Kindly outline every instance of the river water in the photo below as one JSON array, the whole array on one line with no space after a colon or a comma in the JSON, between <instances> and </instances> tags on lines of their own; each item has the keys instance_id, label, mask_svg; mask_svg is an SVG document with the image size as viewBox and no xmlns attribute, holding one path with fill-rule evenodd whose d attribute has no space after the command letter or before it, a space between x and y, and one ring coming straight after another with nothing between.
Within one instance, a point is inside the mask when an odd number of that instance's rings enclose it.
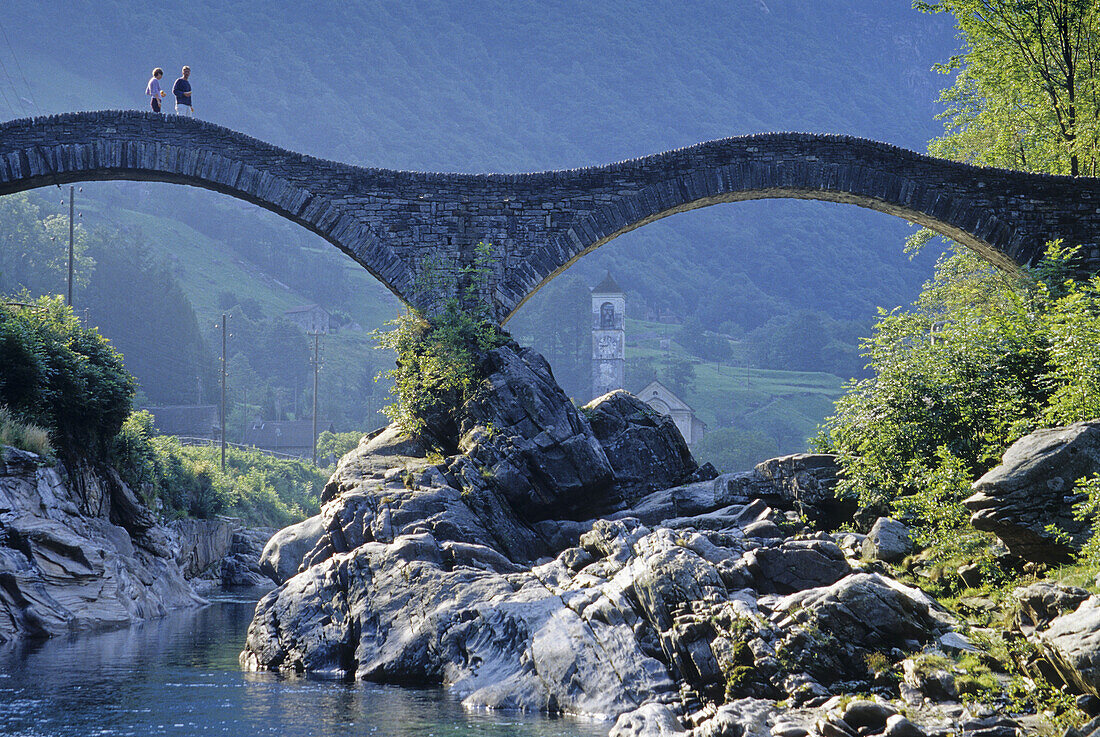
<instances>
[{"instance_id":1,"label":"river water","mask_svg":"<svg viewBox=\"0 0 1100 737\"><path fill-rule=\"evenodd\" d=\"M222 596L203 609L181 612L119 631L71 636L0 648L0 735L31 737L143 735L188 735L318 737L372 736L591 737L607 735L610 723L489 712L466 712L456 700L439 689L412 689L353 682L315 680L304 677L241 672L237 660L255 605L254 598Z\"/></svg>"}]
</instances>

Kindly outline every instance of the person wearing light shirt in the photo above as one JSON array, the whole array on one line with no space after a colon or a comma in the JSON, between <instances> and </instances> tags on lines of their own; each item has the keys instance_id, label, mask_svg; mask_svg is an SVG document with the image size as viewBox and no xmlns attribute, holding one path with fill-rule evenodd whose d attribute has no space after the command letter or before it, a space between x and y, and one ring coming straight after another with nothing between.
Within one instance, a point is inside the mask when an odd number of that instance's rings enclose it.
<instances>
[{"instance_id":1,"label":"person wearing light shirt","mask_svg":"<svg viewBox=\"0 0 1100 737\"><path fill-rule=\"evenodd\" d=\"M161 99L165 96L165 92L161 89L160 80L163 75L163 70L159 67L152 70L152 75L147 85L146 95L150 97L151 103L151 107L154 113L161 113Z\"/></svg>"}]
</instances>

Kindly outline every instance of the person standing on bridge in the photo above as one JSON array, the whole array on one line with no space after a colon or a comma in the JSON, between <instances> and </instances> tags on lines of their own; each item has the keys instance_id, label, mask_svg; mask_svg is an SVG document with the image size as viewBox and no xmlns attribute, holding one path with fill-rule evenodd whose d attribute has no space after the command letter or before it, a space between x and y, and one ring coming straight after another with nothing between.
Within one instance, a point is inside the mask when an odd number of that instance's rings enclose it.
<instances>
[{"instance_id":1,"label":"person standing on bridge","mask_svg":"<svg viewBox=\"0 0 1100 737\"><path fill-rule=\"evenodd\" d=\"M194 116L194 112L192 102L192 90L189 78L191 71L189 66L182 67L182 76L175 81L172 91L176 100L175 111L177 115L183 115Z\"/></svg>"},{"instance_id":2,"label":"person standing on bridge","mask_svg":"<svg viewBox=\"0 0 1100 737\"><path fill-rule=\"evenodd\" d=\"M151 99L151 106L154 113L161 113L161 99L165 96L165 92L161 89L160 80L163 75L163 70L159 67L152 70L152 75L147 85L146 93Z\"/></svg>"}]
</instances>

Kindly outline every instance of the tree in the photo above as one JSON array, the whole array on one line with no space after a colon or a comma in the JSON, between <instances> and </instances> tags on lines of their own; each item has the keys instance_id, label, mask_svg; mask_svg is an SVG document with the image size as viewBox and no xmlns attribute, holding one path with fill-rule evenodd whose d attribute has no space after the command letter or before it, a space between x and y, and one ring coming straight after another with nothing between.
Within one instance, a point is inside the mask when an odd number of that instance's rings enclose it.
<instances>
[{"instance_id":1,"label":"tree","mask_svg":"<svg viewBox=\"0 0 1100 737\"><path fill-rule=\"evenodd\" d=\"M94 257L96 265L86 288L78 293L77 306L86 307L89 319L125 355L127 368L136 378L149 401L159 404L197 404L214 397L217 379L192 306L176 279L150 252L140 231L94 228L89 235L88 252Z\"/></svg>"},{"instance_id":2,"label":"tree","mask_svg":"<svg viewBox=\"0 0 1100 737\"><path fill-rule=\"evenodd\" d=\"M973 163L1073 175L1096 175L1100 154L1100 5L1093 0L941 0L930 2L914 1L915 8L930 13L950 12L968 45L964 53L937 67L942 73L958 72L954 85L940 95L947 108L942 115L948 133L929 147L933 154Z\"/></svg>"},{"instance_id":3,"label":"tree","mask_svg":"<svg viewBox=\"0 0 1100 737\"><path fill-rule=\"evenodd\" d=\"M718 362L730 360L731 352L729 341L721 336L710 334L699 315L695 315L689 318L681 327L677 336L677 341L690 353L706 360Z\"/></svg>"},{"instance_id":4,"label":"tree","mask_svg":"<svg viewBox=\"0 0 1100 737\"><path fill-rule=\"evenodd\" d=\"M68 247L68 218L61 215L43 216L39 207L31 202L25 193L0 198L0 292L12 294L24 289L36 296L49 293L60 294L66 290ZM74 276L77 286L85 284L94 262L86 253L87 232L78 224L74 232Z\"/></svg>"},{"instance_id":5,"label":"tree","mask_svg":"<svg viewBox=\"0 0 1100 737\"><path fill-rule=\"evenodd\" d=\"M579 400L586 399L591 391L592 317L590 311L591 296L589 288L580 277L568 273L560 276L547 285L529 302L520 309L507 327L520 342L530 345L544 356L551 365L557 382L569 396Z\"/></svg>"},{"instance_id":6,"label":"tree","mask_svg":"<svg viewBox=\"0 0 1100 737\"><path fill-rule=\"evenodd\" d=\"M1079 368L1097 359L1092 344L1100 331L1096 315L1100 302L1096 281L1084 285L1065 280L1074 251L1051 247L1043 266L1031 279L1012 280L962 247L938 263L936 275L910 309L882 312L864 349L874 376L850 384L848 393L839 401L819 445L839 454L846 475L842 484L868 503L882 503L930 489L930 477L960 480L954 487L961 496L970 481L997 463L1009 443L1040 426L1077 419L1096 408L1100 386L1095 369L1083 372Z\"/></svg>"},{"instance_id":7,"label":"tree","mask_svg":"<svg viewBox=\"0 0 1100 737\"><path fill-rule=\"evenodd\" d=\"M682 358L675 358L670 360L664 373L664 380L672 391L682 398L694 390L696 376L694 364L691 360Z\"/></svg>"},{"instance_id":8,"label":"tree","mask_svg":"<svg viewBox=\"0 0 1100 737\"><path fill-rule=\"evenodd\" d=\"M102 457L112 439L130 413L134 386L133 379L123 366L122 356L96 331L83 328L71 310L58 298L42 297L30 306L14 309L0 308L0 395L0 406L7 406L20 421L46 428L64 457L72 459L94 459Z\"/></svg>"},{"instance_id":9,"label":"tree","mask_svg":"<svg viewBox=\"0 0 1100 737\"><path fill-rule=\"evenodd\" d=\"M656 363L654 359L646 357L628 360L624 371L624 388L633 393L637 394L649 384L658 378Z\"/></svg>"}]
</instances>

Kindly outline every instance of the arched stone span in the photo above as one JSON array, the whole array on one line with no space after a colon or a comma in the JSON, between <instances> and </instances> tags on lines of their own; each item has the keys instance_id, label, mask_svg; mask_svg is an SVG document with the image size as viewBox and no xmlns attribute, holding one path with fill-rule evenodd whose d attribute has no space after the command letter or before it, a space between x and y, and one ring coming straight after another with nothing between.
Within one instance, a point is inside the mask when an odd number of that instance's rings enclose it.
<instances>
[{"instance_id":1,"label":"arched stone span","mask_svg":"<svg viewBox=\"0 0 1100 737\"><path fill-rule=\"evenodd\" d=\"M231 194L274 211L322 235L369 270L403 300L425 307L437 296L417 289L417 277L430 262L446 284L457 285L481 241L492 243L495 266L485 298L502 322L536 291L580 257L621 234L673 213L724 202L780 197L851 203L924 224L972 248L1006 270L1035 263L1047 241L1056 238L1086 246L1087 268L1100 266L1100 181L982 168L936 159L885 144L846 136L776 133L725 139L604 166L524 174L445 174L356 167L293 153L208 122L135 111L73 113L0 125L0 195L51 184L100 179L141 179L189 184Z\"/></svg>"},{"instance_id":2,"label":"arched stone span","mask_svg":"<svg viewBox=\"0 0 1100 737\"><path fill-rule=\"evenodd\" d=\"M293 153L215 124L191 118L132 111L111 111L70 114L12 121L0 125L0 195L49 185L102 180L154 181L195 186L227 194L266 208L316 233L356 260L402 299L411 288L414 278L408 267L345 200L346 193L355 191L362 169Z\"/></svg>"}]
</instances>

